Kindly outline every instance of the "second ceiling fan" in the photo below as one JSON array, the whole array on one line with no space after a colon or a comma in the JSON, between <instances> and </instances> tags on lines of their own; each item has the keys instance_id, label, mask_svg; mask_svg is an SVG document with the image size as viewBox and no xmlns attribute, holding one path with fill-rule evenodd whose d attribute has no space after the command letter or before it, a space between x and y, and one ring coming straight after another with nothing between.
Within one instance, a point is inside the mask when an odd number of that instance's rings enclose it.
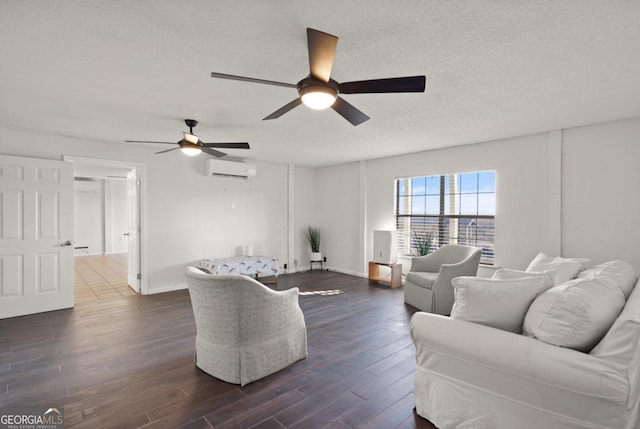
<instances>
[{"instance_id":1,"label":"second ceiling fan","mask_svg":"<svg viewBox=\"0 0 640 429\"><path fill-rule=\"evenodd\" d=\"M425 92L426 76L414 76L367 80L338 83L330 77L338 40L336 36L307 27L307 34L310 74L296 84L233 75L215 72L211 72L211 77L296 88L300 96L263 119L265 120L276 119L299 105L303 103L311 108L320 110L330 107L355 126L371 118L339 96L341 94Z\"/></svg>"},{"instance_id":2,"label":"second ceiling fan","mask_svg":"<svg viewBox=\"0 0 640 429\"><path fill-rule=\"evenodd\" d=\"M159 154L168 152L179 149L185 154L190 156L194 156L203 152L216 157L223 157L227 155L226 153L213 149L214 148L243 149L250 149L249 142L208 143L202 142L199 137L193 134L193 128L197 126L198 121L193 119L185 119L184 122L189 128L189 133L184 132L181 140L177 142L147 141L125 140L128 143L143 143L166 144L178 145L176 147L154 153Z\"/></svg>"}]
</instances>

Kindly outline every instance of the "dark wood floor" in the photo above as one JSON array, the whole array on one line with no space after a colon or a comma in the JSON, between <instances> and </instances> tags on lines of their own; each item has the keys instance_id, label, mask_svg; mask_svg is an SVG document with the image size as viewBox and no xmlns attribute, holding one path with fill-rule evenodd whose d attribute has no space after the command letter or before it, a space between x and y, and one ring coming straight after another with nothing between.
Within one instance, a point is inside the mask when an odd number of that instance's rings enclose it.
<instances>
[{"instance_id":1,"label":"dark wood floor","mask_svg":"<svg viewBox=\"0 0 640 429\"><path fill-rule=\"evenodd\" d=\"M119 299L78 304L75 309L0 320L0 408L15 406L64 407L66 428L261 428L382 428L387 429L434 428L429 422L416 415L413 409L415 350L409 335L408 321L415 310L403 303L402 289L390 289L362 278L316 270L311 272L279 276L277 289L298 287L303 291L341 290L340 294L312 294L299 296L308 329L308 358L278 373L243 387L224 383L196 369L193 360L195 326L187 290L148 296L126 296Z\"/></svg>"}]
</instances>

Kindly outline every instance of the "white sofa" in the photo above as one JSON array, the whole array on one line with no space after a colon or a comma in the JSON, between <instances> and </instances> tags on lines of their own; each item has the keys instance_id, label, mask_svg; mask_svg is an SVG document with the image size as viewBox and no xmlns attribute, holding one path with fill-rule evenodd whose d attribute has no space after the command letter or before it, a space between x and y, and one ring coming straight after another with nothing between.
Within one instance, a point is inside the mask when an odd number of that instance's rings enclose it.
<instances>
[{"instance_id":1,"label":"white sofa","mask_svg":"<svg viewBox=\"0 0 640 429\"><path fill-rule=\"evenodd\" d=\"M411 332L416 348L415 396L417 413L430 421L440 429L586 428L615 429L637 429L640 394L640 288L630 265L618 260L582 271L574 280L564 281L533 297L530 306L526 305L521 325L525 332L520 334L489 326L503 321L490 320L492 316L473 314L478 320L472 322L456 316L455 306L451 317L419 312L411 318ZM596 328L612 317L606 313L613 314L613 324L601 335ZM504 285L505 280L495 280L494 292ZM459 279L463 287L475 283L467 279ZM494 304L512 307L509 300ZM533 282L530 278L519 282Z\"/></svg>"}]
</instances>

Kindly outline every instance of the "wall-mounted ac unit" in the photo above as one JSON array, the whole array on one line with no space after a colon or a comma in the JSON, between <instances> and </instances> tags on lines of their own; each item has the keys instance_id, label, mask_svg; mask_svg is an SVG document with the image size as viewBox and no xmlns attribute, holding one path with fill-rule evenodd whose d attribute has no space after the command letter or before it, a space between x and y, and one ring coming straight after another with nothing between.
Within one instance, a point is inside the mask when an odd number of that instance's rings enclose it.
<instances>
[{"instance_id":1,"label":"wall-mounted ac unit","mask_svg":"<svg viewBox=\"0 0 640 429\"><path fill-rule=\"evenodd\" d=\"M255 178L256 174L256 165L247 163L220 160L216 159L208 159L206 162L206 176L219 176L237 178L248 180Z\"/></svg>"}]
</instances>

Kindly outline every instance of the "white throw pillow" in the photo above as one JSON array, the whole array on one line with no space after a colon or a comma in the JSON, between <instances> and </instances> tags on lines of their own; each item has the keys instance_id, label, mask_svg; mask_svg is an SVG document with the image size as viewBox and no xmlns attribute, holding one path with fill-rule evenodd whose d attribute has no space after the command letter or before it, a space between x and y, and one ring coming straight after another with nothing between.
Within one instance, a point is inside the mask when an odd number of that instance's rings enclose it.
<instances>
[{"instance_id":1,"label":"white throw pillow","mask_svg":"<svg viewBox=\"0 0 640 429\"><path fill-rule=\"evenodd\" d=\"M521 333L524 318L529 306L536 297L545 290L543 277L525 277L517 279L494 279L463 276L452 279L452 284L455 291L455 300L450 317L481 324L516 333Z\"/></svg>"},{"instance_id":2,"label":"white throw pillow","mask_svg":"<svg viewBox=\"0 0 640 429\"><path fill-rule=\"evenodd\" d=\"M610 328L625 304L625 298L623 292L617 287L612 287L596 280L585 278L572 280L550 289L538 296L529 308L525 316L523 330L525 335L536 338L550 344L574 349L588 353L603 337Z\"/></svg>"},{"instance_id":3,"label":"white throw pillow","mask_svg":"<svg viewBox=\"0 0 640 429\"><path fill-rule=\"evenodd\" d=\"M574 258L552 257L541 252L535 257L526 269L527 272L539 272L552 270L556 272L555 286L572 279L582 270L584 270L589 262L589 259L585 258Z\"/></svg>"},{"instance_id":4,"label":"white throw pillow","mask_svg":"<svg viewBox=\"0 0 640 429\"><path fill-rule=\"evenodd\" d=\"M636 283L636 277L634 269L629 263L619 260L615 260L600 264L579 273L578 278L585 278L594 279L603 277L613 280L622 291L627 299L629 297Z\"/></svg>"},{"instance_id":5,"label":"white throw pillow","mask_svg":"<svg viewBox=\"0 0 640 429\"><path fill-rule=\"evenodd\" d=\"M545 288L544 291L554 286L557 274L557 272L553 270L544 271L538 272L534 271L530 272L510 269L502 268L495 271L492 278L497 279L515 279L527 277L540 277L543 279Z\"/></svg>"}]
</instances>

